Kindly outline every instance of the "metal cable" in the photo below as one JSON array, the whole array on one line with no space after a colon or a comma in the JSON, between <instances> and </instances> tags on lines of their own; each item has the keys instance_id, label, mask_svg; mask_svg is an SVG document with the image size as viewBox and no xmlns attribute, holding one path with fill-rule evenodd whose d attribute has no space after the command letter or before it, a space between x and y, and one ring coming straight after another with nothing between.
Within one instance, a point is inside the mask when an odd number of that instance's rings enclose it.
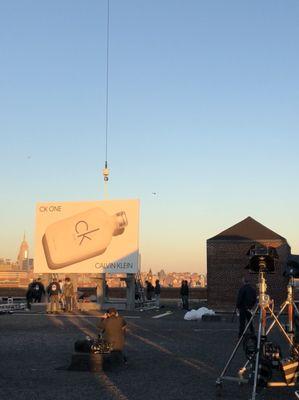
<instances>
[{"instance_id":1,"label":"metal cable","mask_svg":"<svg viewBox=\"0 0 299 400\"><path fill-rule=\"evenodd\" d=\"M108 124L109 104L109 34L110 28L109 30L110 18L110 0L107 0L107 34L106 41L107 39L106 46L106 122L106 127L105 132L106 130L105 138L106 142L105 147L105 168L107 168L108 162Z\"/></svg>"}]
</instances>

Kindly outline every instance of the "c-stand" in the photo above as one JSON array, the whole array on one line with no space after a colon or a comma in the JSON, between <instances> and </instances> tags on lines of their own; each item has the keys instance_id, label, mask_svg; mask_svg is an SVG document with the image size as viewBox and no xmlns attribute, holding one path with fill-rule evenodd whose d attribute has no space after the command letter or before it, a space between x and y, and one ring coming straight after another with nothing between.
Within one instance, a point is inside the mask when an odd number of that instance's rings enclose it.
<instances>
[{"instance_id":1,"label":"c-stand","mask_svg":"<svg viewBox=\"0 0 299 400\"><path fill-rule=\"evenodd\" d=\"M292 347L294 344L294 317L295 313L298 317L299 316L299 312L296 304L294 300L294 290L295 284L294 277L290 275L289 280L287 287L287 298L281 306L278 315L277 313L277 318L281 317L280 316L284 311L287 306L288 316L288 327L287 332L290 339L292 343ZM270 332L275 324L274 320L269 327L267 331L267 335Z\"/></svg>"},{"instance_id":2,"label":"c-stand","mask_svg":"<svg viewBox=\"0 0 299 400\"><path fill-rule=\"evenodd\" d=\"M278 318L274 313L272 308L273 302L267 293L266 274L267 269L265 256L260 256L258 256L258 266L259 282L258 286L259 290L258 303L242 335L239 339L224 368L220 375L216 381L216 386L221 387L223 381L226 380L238 382L240 384L249 382L249 378L245 380L243 376L247 370L247 366L252 369L253 375L253 385L252 394L250 400L255 400L256 396L260 369L262 359L265 355L265 346L268 334L276 323L282 335L298 357L298 352L297 348L293 346L293 337L290 337L280 322ZM257 314L259 315L258 330L256 349L255 348L254 356L247 362L243 368L239 369L238 376L229 376L225 375L232 361L254 318ZM288 386L288 383L282 382L268 382L267 386ZM267 313L272 320L271 328L267 330Z\"/></svg>"}]
</instances>

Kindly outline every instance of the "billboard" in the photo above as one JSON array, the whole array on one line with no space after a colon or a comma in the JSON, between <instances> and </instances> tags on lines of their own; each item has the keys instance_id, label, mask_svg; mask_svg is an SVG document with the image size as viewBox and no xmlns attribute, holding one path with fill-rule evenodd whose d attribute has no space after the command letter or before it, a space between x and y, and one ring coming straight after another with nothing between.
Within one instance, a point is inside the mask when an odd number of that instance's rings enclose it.
<instances>
[{"instance_id":1,"label":"billboard","mask_svg":"<svg viewBox=\"0 0 299 400\"><path fill-rule=\"evenodd\" d=\"M57 202L37 203L36 210L35 252L34 269L35 273L121 273L136 273L138 269L139 240L139 200L106 200L104 201L82 202Z\"/></svg>"}]
</instances>

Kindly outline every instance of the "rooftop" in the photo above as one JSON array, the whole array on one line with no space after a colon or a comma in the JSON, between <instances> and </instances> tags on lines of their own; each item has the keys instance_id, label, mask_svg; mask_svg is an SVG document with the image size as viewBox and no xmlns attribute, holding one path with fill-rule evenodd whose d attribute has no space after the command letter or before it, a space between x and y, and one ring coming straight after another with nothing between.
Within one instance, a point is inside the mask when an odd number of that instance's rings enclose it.
<instances>
[{"instance_id":1,"label":"rooftop","mask_svg":"<svg viewBox=\"0 0 299 400\"><path fill-rule=\"evenodd\" d=\"M229 228L223 231L217 235L207 240L255 240L253 241L260 240L281 240L286 242L286 239L268 228L249 216L245 219Z\"/></svg>"}]
</instances>

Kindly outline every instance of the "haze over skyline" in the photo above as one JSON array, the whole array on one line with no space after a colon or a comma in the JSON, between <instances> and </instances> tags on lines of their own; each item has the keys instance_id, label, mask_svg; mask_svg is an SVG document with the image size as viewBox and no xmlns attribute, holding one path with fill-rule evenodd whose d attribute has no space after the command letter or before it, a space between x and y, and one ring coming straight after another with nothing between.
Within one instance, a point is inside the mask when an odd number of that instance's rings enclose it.
<instances>
[{"instance_id":1,"label":"haze over skyline","mask_svg":"<svg viewBox=\"0 0 299 400\"><path fill-rule=\"evenodd\" d=\"M299 71L299 3L295 1L281 2L277 0L242 2L238 1L156 0L110 0L110 54L108 163L110 168L109 195L111 199L139 198L141 202L140 221L140 249L143 267L155 270L206 272L206 240L225 229L250 216L287 239L294 253L299 253L298 173ZM0 256L15 259L25 230L31 250L34 244L35 203L43 201L66 201L95 200L103 198L102 170L105 158L106 32L107 1L62 0L58 2L20 1L0 3L0 36L1 56L0 71L1 193L0 197L1 217Z\"/></svg>"}]
</instances>

